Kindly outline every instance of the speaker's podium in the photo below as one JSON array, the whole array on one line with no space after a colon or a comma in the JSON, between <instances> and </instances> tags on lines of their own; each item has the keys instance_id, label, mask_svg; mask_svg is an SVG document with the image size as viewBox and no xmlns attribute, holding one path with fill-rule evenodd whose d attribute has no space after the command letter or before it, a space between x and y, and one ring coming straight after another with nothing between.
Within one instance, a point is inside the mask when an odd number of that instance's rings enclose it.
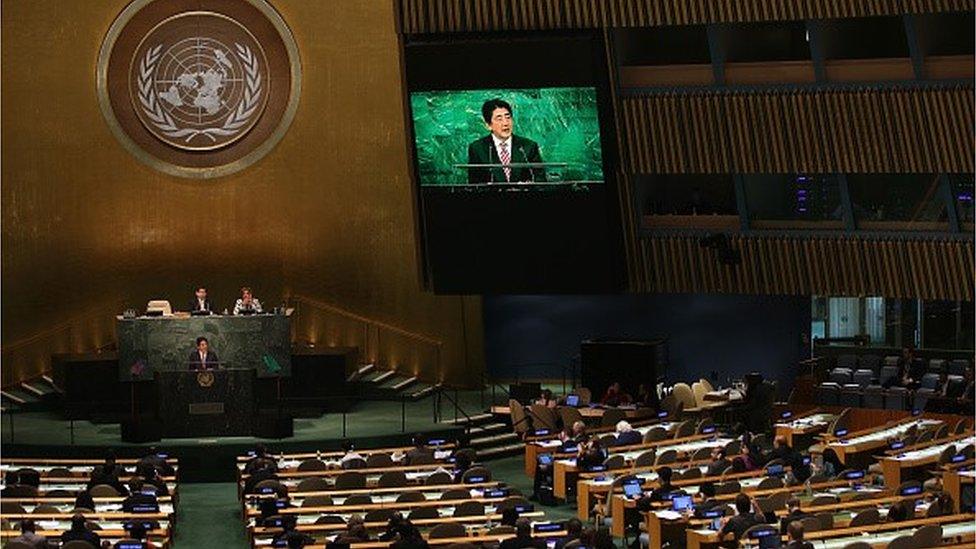
<instances>
[{"instance_id":1,"label":"speaker's podium","mask_svg":"<svg viewBox=\"0 0 976 549\"><path fill-rule=\"evenodd\" d=\"M210 436L245 436L255 434L255 407L254 391L256 372L254 368L228 368L196 371L157 371L155 377L157 392L158 415L163 436L172 438Z\"/></svg>"}]
</instances>

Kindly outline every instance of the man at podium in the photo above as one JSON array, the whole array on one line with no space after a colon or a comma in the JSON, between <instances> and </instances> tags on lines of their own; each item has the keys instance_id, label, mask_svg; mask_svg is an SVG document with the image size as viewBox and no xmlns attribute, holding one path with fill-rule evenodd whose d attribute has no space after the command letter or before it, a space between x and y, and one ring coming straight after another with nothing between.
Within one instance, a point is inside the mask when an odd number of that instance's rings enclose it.
<instances>
[{"instance_id":1,"label":"man at podium","mask_svg":"<svg viewBox=\"0 0 976 549\"><path fill-rule=\"evenodd\" d=\"M482 116L489 135L472 142L468 148L468 164L493 164L501 166L488 168L468 168L468 184L498 183L546 182L546 170L541 167L505 167L510 164L543 163L538 144L532 140L513 134L514 123L511 104L496 97L485 102L482 107Z\"/></svg>"},{"instance_id":2,"label":"man at podium","mask_svg":"<svg viewBox=\"0 0 976 549\"><path fill-rule=\"evenodd\" d=\"M217 369L219 362L217 354L209 349L209 343L207 339L201 336L196 339L196 349L190 353L188 361L189 371Z\"/></svg>"}]
</instances>

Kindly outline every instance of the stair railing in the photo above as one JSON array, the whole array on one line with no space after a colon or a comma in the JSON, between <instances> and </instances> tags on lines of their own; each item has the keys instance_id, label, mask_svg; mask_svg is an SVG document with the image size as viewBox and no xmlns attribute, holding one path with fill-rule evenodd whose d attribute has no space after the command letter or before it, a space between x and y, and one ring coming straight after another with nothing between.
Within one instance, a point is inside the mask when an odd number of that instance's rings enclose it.
<instances>
[{"instance_id":1,"label":"stair railing","mask_svg":"<svg viewBox=\"0 0 976 549\"><path fill-rule=\"evenodd\" d=\"M464 430L466 435L470 435L470 431L473 421L471 417L461 406L458 401L458 391L456 388L453 390L454 394L453 399L449 393L445 392L444 388L441 384L437 394L438 401L434 409L440 411L441 405L440 399L446 396L448 400L452 403L454 410L454 421L456 425L459 418L459 414L464 416L466 420ZM443 418L439 416L434 421L439 421Z\"/></svg>"},{"instance_id":2,"label":"stair railing","mask_svg":"<svg viewBox=\"0 0 976 549\"><path fill-rule=\"evenodd\" d=\"M314 339L323 340L330 345L339 345L360 348L363 361L375 363L396 369L396 364L386 363L383 346L391 341L398 341L402 347L399 355L403 356L402 350L407 350L421 357L423 362L433 363L436 368L436 381L443 379L442 341L377 319L358 314L333 304L328 303L303 295L292 295L287 298L290 305L297 309L297 321L293 322L293 334L296 340L309 335ZM325 317L321 324L315 322L315 316Z\"/></svg>"}]
</instances>

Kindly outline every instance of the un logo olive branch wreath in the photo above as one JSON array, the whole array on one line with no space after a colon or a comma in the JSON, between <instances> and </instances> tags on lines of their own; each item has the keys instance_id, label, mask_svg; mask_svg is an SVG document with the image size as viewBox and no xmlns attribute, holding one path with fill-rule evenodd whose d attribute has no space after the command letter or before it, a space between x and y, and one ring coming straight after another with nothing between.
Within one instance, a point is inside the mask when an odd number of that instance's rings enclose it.
<instances>
[{"instance_id":1,"label":"un logo olive branch wreath","mask_svg":"<svg viewBox=\"0 0 976 549\"><path fill-rule=\"evenodd\" d=\"M154 75L155 69L162 55L162 44L149 48L139 63L138 86L138 96L144 114L163 135L172 138L185 138L185 142L189 142L198 135L203 135L216 143L216 136L232 136L239 132L247 123L259 106L262 92L262 79L258 66L257 58L248 46L234 43L245 73L245 87L242 98L236 109L232 110L220 126L201 129L180 127L169 113L161 106L154 85Z\"/></svg>"}]
</instances>

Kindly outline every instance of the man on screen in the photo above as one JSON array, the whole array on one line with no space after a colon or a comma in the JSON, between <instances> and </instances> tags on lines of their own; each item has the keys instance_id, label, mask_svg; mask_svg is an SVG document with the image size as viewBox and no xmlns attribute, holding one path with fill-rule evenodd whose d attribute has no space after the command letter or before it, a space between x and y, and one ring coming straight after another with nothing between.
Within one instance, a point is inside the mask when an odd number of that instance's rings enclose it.
<instances>
[{"instance_id":1,"label":"man on screen","mask_svg":"<svg viewBox=\"0 0 976 549\"><path fill-rule=\"evenodd\" d=\"M190 353L188 361L190 370L207 370L217 368L219 361L216 353L209 349L209 343L207 339L201 336L196 339L196 349Z\"/></svg>"},{"instance_id":2,"label":"man on screen","mask_svg":"<svg viewBox=\"0 0 976 549\"><path fill-rule=\"evenodd\" d=\"M505 167L510 164L543 163L538 144L532 140L513 134L514 124L511 105L502 99L495 98L485 102L482 107L482 114L486 129L491 133L486 136L471 143L468 148L468 164L493 164L501 166L489 168L468 168L468 184L489 183L546 182L546 170L541 167Z\"/></svg>"}]
</instances>

